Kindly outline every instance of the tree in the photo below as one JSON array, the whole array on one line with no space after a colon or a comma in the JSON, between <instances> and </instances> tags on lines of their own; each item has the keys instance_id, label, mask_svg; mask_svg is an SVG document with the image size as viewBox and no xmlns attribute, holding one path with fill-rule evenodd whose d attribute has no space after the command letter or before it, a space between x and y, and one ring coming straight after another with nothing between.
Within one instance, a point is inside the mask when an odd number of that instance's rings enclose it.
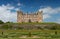
<instances>
[{"instance_id":1,"label":"tree","mask_svg":"<svg viewBox=\"0 0 60 39\"><path fill-rule=\"evenodd\" d=\"M0 24L3 24L4 23L1 19L0 22Z\"/></svg>"},{"instance_id":2,"label":"tree","mask_svg":"<svg viewBox=\"0 0 60 39\"><path fill-rule=\"evenodd\" d=\"M30 38L32 36L31 32L29 32L28 35Z\"/></svg>"},{"instance_id":3,"label":"tree","mask_svg":"<svg viewBox=\"0 0 60 39\"><path fill-rule=\"evenodd\" d=\"M52 30L56 30L58 28L56 26L52 26L50 29Z\"/></svg>"},{"instance_id":4,"label":"tree","mask_svg":"<svg viewBox=\"0 0 60 39\"><path fill-rule=\"evenodd\" d=\"M12 22L8 22L10 21L6 22L7 23L14 23Z\"/></svg>"}]
</instances>

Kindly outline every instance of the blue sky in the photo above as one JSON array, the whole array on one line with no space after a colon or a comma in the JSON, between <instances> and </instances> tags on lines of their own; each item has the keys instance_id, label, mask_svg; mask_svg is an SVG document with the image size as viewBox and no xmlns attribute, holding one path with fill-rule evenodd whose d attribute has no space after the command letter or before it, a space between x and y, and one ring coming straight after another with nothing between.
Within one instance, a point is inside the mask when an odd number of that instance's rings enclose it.
<instances>
[{"instance_id":1,"label":"blue sky","mask_svg":"<svg viewBox=\"0 0 60 39\"><path fill-rule=\"evenodd\" d=\"M21 7L20 5L22 11L23 10L25 12L29 11L29 12L33 11L31 12L36 11L40 8L40 7L45 6L43 7L50 6L54 8L59 7L60 5L60 0L0 0L0 5L4 4L5 5L9 4L8 3L12 5L13 6L17 7L17 3L21 3ZM18 5L18 7L19 7L19 6ZM27 10L26 11L26 9L27 9Z\"/></svg>"},{"instance_id":2,"label":"blue sky","mask_svg":"<svg viewBox=\"0 0 60 39\"><path fill-rule=\"evenodd\" d=\"M33 12L41 11L42 9L43 13L43 16L44 22L56 22L60 23L60 0L0 0L0 17L1 15L0 20L3 20L5 22L9 21L16 22L17 18L16 20L17 16L16 18L16 11L19 10L20 10L26 13L26 12L30 12L28 13ZM14 19L13 20L13 18L14 18Z\"/></svg>"}]
</instances>

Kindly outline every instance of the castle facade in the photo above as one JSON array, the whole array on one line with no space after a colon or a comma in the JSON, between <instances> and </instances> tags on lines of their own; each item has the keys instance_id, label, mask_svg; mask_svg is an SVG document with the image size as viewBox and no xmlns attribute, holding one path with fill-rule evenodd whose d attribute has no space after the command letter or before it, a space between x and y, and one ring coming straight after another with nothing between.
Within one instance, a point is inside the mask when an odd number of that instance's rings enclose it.
<instances>
[{"instance_id":1,"label":"castle facade","mask_svg":"<svg viewBox=\"0 0 60 39\"><path fill-rule=\"evenodd\" d=\"M42 22L43 21L43 17L42 13L43 13L41 10L39 13L39 11L35 13L29 13L31 14L25 13L24 13L21 11L17 11L17 21L18 23L27 22Z\"/></svg>"}]
</instances>

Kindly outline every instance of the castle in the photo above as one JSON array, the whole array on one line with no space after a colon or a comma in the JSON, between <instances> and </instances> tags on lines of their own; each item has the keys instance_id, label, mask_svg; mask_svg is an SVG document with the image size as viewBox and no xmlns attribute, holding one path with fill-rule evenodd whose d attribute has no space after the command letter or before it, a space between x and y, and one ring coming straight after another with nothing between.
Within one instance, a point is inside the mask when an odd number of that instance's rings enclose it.
<instances>
[{"instance_id":1,"label":"castle","mask_svg":"<svg viewBox=\"0 0 60 39\"><path fill-rule=\"evenodd\" d=\"M18 23L27 22L42 22L43 21L43 17L42 13L43 13L41 10L39 13L39 11L35 13L29 13L31 14L25 13L24 13L21 11L17 11L17 21Z\"/></svg>"}]
</instances>

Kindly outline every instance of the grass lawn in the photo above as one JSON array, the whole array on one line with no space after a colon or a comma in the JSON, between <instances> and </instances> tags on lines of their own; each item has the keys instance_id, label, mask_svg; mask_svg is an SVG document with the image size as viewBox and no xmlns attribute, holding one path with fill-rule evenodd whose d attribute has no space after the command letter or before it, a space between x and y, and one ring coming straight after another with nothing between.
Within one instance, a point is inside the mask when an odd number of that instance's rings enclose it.
<instances>
[{"instance_id":1,"label":"grass lawn","mask_svg":"<svg viewBox=\"0 0 60 39\"><path fill-rule=\"evenodd\" d=\"M60 39L60 30L4 30L0 30L0 39ZM29 32L31 32L31 37L29 37ZM57 31L57 34L55 34L55 31ZM2 31L3 31L3 35L2 36Z\"/></svg>"}]
</instances>

